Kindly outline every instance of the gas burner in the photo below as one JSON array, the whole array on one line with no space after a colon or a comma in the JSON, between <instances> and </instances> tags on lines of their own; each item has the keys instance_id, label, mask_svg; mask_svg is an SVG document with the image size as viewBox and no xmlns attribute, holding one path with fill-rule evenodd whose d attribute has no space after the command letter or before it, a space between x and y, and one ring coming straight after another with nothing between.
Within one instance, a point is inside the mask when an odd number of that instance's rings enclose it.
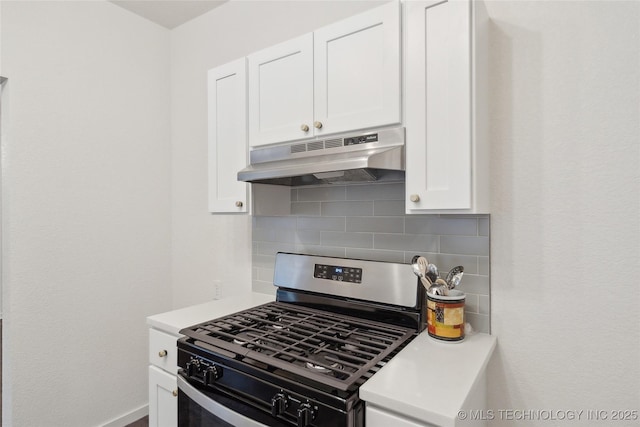
<instances>
[{"instance_id":1,"label":"gas burner","mask_svg":"<svg viewBox=\"0 0 640 427\"><path fill-rule=\"evenodd\" d=\"M272 325L271 326L271 327L277 330L287 330L287 328L281 323L276 323Z\"/></svg>"},{"instance_id":2,"label":"gas burner","mask_svg":"<svg viewBox=\"0 0 640 427\"><path fill-rule=\"evenodd\" d=\"M254 346L253 342L255 341L255 337L253 337L251 333L245 332L240 332L233 338L233 343L250 348Z\"/></svg>"},{"instance_id":3,"label":"gas burner","mask_svg":"<svg viewBox=\"0 0 640 427\"><path fill-rule=\"evenodd\" d=\"M337 370L342 370L343 366L339 363L328 359L329 354L324 352L309 355L311 361L307 361L305 365L307 369L320 373L325 374L329 374Z\"/></svg>"},{"instance_id":4,"label":"gas burner","mask_svg":"<svg viewBox=\"0 0 640 427\"><path fill-rule=\"evenodd\" d=\"M358 343L351 341L353 342L346 342L342 347L344 350L352 352L356 352L360 350L360 347L356 344Z\"/></svg>"},{"instance_id":5,"label":"gas burner","mask_svg":"<svg viewBox=\"0 0 640 427\"><path fill-rule=\"evenodd\" d=\"M306 368L318 373L327 374L333 372L332 369L324 367L324 366L317 365L311 362L306 362ZM337 369L341 369L342 368L339 364L334 362L331 366L331 368Z\"/></svg>"}]
</instances>

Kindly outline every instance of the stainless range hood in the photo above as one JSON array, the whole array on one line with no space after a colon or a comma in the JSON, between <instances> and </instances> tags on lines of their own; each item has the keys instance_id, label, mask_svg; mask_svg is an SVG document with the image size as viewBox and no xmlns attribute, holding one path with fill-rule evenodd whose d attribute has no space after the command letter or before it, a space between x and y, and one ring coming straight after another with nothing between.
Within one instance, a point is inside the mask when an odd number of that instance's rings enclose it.
<instances>
[{"instance_id":1,"label":"stainless range hood","mask_svg":"<svg viewBox=\"0 0 640 427\"><path fill-rule=\"evenodd\" d=\"M403 128L392 128L360 133L354 133L279 146L255 149L250 152L250 165L238 173L238 180L247 182L291 186L372 182L404 181L405 158L404 151L405 136Z\"/></svg>"}]
</instances>

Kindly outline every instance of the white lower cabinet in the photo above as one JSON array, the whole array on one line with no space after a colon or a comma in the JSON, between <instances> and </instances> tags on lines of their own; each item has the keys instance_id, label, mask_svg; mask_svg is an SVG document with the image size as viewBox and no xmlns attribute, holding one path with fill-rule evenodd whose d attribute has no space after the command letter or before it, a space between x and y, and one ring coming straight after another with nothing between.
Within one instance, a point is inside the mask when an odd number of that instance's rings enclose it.
<instances>
[{"instance_id":1,"label":"white lower cabinet","mask_svg":"<svg viewBox=\"0 0 640 427\"><path fill-rule=\"evenodd\" d=\"M483 3L467 0L418 0L405 3L405 48L406 166L406 213L489 213L489 154L488 150L486 93L487 87L487 17Z\"/></svg>"},{"instance_id":2,"label":"white lower cabinet","mask_svg":"<svg viewBox=\"0 0 640 427\"><path fill-rule=\"evenodd\" d=\"M178 392L177 383L177 346L176 341L180 337L167 332L149 328L149 366L148 371L149 379L149 427L175 427L177 423L177 396Z\"/></svg>"},{"instance_id":3,"label":"white lower cabinet","mask_svg":"<svg viewBox=\"0 0 640 427\"><path fill-rule=\"evenodd\" d=\"M175 427L177 424L177 381L176 376L154 366L149 366L149 427Z\"/></svg>"},{"instance_id":4,"label":"white lower cabinet","mask_svg":"<svg viewBox=\"0 0 640 427\"><path fill-rule=\"evenodd\" d=\"M402 416L398 415L377 407L367 404L366 409L366 427L373 427L431 427L435 425L426 423L419 423Z\"/></svg>"},{"instance_id":5,"label":"white lower cabinet","mask_svg":"<svg viewBox=\"0 0 640 427\"><path fill-rule=\"evenodd\" d=\"M149 329L149 360L150 364L155 366L175 375L177 372L177 356L176 341L178 337L169 333L155 329Z\"/></svg>"}]
</instances>

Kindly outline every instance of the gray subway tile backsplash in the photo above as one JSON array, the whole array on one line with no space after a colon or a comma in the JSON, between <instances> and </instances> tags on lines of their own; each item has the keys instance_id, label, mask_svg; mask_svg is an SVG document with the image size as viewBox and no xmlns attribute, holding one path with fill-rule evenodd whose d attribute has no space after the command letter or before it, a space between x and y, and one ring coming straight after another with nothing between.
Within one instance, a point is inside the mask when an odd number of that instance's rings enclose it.
<instances>
[{"instance_id":1,"label":"gray subway tile backsplash","mask_svg":"<svg viewBox=\"0 0 640 427\"><path fill-rule=\"evenodd\" d=\"M439 236L435 235L420 235L402 234L380 233L376 233L374 239L374 248L377 249L402 251L425 252L438 252L438 244Z\"/></svg>"},{"instance_id":2,"label":"gray subway tile backsplash","mask_svg":"<svg viewBox=\"0 0 640 427\"><path fill-rule=\"evenodd\" d=\"M449 254L437 253L428 255L427 258L428 259L439 267L442 271L448 271L452 268L459 265L463 265L465 274L480 274L477 260L479 257L469 255Z\"/></svg>"},{"instance_id":3,"label":"gray subway tile backsplash","mask_svg":"<svg viewBox=\"0 0 640 427\"><path fill-rule=\"evenodd\" d=\"M372 233L337 232L328 232L321 232L321 239L322 245L345 247L346 248L373 248L374 237Z\"/></svg>"},{"instance_id":4,"label":"gray subway tile backsplash","mask_svg":"<svg viewBox=\"0 0 640 427\"><path fill-rule=\"evenodd\" d=\"M479 218L478 221L478 235L481 236L487 236L488 238L490 231L490 223L489 218Z\"/></svg>"},{"instance_id":5,"label":"gray subway tile backsplash","mask_svg":"<svg viewBox=\"0 0 640 427\"><path fill-rule=\"evenodd\" d=\"M296 245L295 253L314 254L312 255L335 257L346 257L346 248L342 247L329 246L313 245L304 245Z\"/></svg>"},{"instance_id":6,"label":"gray subway tile backsplash","mask_svg":"<svg viewBox=\"0 0 640 427\"><path fill-rule=\"evenodd\" d=\"M356 259L362 259L378 261L394 262L399 263L404 263L404 252L400 251L390 251L369 249L347 248L346 251L346 257Z\"/></svg>"},{"instance_id":7,"label":"gray subway tile backsplash","mask_svg":"<svg viewBox=\"0 0 640 427\"><path fill-rule=\"evenodd\" d=\"M478 274L486 276L490 276L490 270L489 257L479 256L478 259Z\"/></svg>"},{"instance_id":8,"label":"gray subway tile backsplash","mask_svg":"<svg viewBox=\"0 0 640 427\"><path fill-rule=\"evenodd\" d=\"M324 216L373 216L373 201L340 201L338 202L322 202L321 207L321 215Z\"/></svg>"},{"instance_id":9,"label":"gray subway tile backsplash","mask_svg":"<svg viewBox=\"0 0 640 427\"><path fill-rule=\"evenodd\" d=\"M346 191L345 186L328 186L324 187L310 187L302 188L292 191L297 191L297 201L335 201L346 200Z\"/></svg>"},{"instance_id":10,"label":"gray subway tile backsplash","mask_svg":"<svg viewBox=\"0 0 640 427\"><path fill-rule=\"evenodd\" d=\"M258 242L257 248L255 253L259 255L274 255L278 252L295 252L296 245L291 243L290 244L270 242Z\"/></svg>"},{"instance_id":11,"label":"gray subway tile backsplash","mask_svg":"<svg viewBox=\"0 0 640 427\"><path fill-rule=\"evenodd\" d=\"M291 214L294 215L321 216L321 202L291 202Z\"/></svg>"},{"instance_id":12,"label":"gray subway tile backsplash","mask_svg":"<svg viewBox=\"0 0 640 427\"><path fill-rule=\"evenodd\" d=\"M314 218L298 217L297 222L297 226L298 230L306 230L329 231L346 231L345 222L349 219L344 217L328 217Z\"/></svg>"},{"instance_id":13,"label":"gray subway tile backsplash","mask_svg":"<svg viewBox=\"0 0 640 427\"><path fill-rule=\"evenodd\" d=\"M262 216L253 216L253 223L254 229L283 229L296 230L297 226L297 221L295 217L287 216L270 217Z\"/></svg>"},{"instance_id":14,"label":"gray subway tile backsplash","mask_svg":"<svg viewBox=\"0 0 640 427\"><path fill-rule=\"evenodd\" d=\"M379 216L405 216L405 209L404 200L376 200L374 203L374 215Z\"/></svg>"},{"instance_id":15,"label":"gray subway tile backsplash","mask_svg":"<svg viewBox=\"0 0 640 427\"><path fill-rule=\"evenodd\" d=\"M395 184L375 185L355 185L346 187L346 200L383 200L387 201L394 200L401 201L404 205L404 184L400 183L393 183Z\"/></svg>"},{"instance_id":16,"label":"gray subway tile backsplash","mask_svg":"<svg viewBox=\"0 0 640 427\"><path fill-rule=\"evenodd\" d=\"M475 218L466 219L450 218L445 218L436 216L422 215L415 216L407 216L406 221L406 228L405 232L408 234L430 234L449 235L476 236L478 228L478 220Z\"/></svg>"},{"instance_id":17,"label":"gray subway tile backsplash","mask_svg":"<svg viewBox=\"0 0 640 427\"><path fill-rule=\"evenodd\" d=\"M478 236L474 237L460 236L440 236L440 251L444 253L462 254L469 255L489 256L489 237Z\"/></svg>"},{"instance_id":18,"label":"gray subway tile backsplash","mask_svg":"<svg viewBox=\"0 0 640 427\"><path fill-rule=\"evenodd\" d=\"M369 232L392 233L404 233L405 224L402 217L346 217L346 231L355 232Z\"/></svg>"},{"instance_id":19,"label":"gray subway tile backsplash","mask_svg":"<svg viewBox=\"0 0 640 427\"><path fill-rule=\"evenodd\" d=\"M404 205L404 183L379 184L298 188L291 189L291 215L283 217L253 217L253 290L260 292L273 292L273 262L278 251L406 263L416 254L424 255L444 272L457 265L465 266L465 274L460 289L467 293L466 314L467 320L476 331L489 332L490 324L490 220L488 215L406 215Z\"/></svg>"},{"instance_id":20,"label":"gray subway tile backsplash","mask_svg":"<svg viewBox=\"0 0 640 427\"><path fill-rule=\"evenodd\" d=\"M322 244L321 232L316 230L298 230L296 234L295 242L296 244L313 245L318 245Z\"/></svg>"},{"instance_id":21,"label":"gray subway tile backsplash","mask_svg":"<svg viewBox=\"0 0 640 427\"><path fill-rule=\"evenodd\" d=\"M465 309L467 312L474 313L479 313L479 297L478 295L467 293L465 299Z\"/></svg>"},{"instance_id":22,"label":"gray subway tile backsplash","mask_svg":"<svg viewBox=\"0 0 640 427\"><path fill-rule=\"evenodd\" d=\"M488 295L479 295L479 312L480 314L489 315L490 310L490 306L489 302L490 298Z\"/></svg>"},{"instance_id":23,"label":"gray subway tile backsplash","mask_svg":"<svg viewBox=\"0 0 640 427\"><path fill-rule=\"evenodd\" d=\"M471 293L479 295L488 295L489 287L489 276L484 276L469 274L464 274L463 281L462 279L460 290Z\"/></svg>"}]
</instances>

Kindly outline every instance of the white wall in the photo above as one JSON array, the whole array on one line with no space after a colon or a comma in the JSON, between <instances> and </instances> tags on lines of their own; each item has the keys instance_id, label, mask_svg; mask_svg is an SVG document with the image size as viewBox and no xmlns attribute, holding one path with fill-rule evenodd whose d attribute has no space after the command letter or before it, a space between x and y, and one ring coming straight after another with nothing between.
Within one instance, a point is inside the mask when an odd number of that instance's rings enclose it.
<instances>
[{"instance_id":1,"label":"white wall","mask_svg":"<svg viewBox=\"0 0 640 427\"><path fill-rule=\"evenodd\" d=\"M640 409L640 269L640 2L513 2L493 1L486 3L492 21L491 34L491 107L493 212L491 229L492 331L498 338L498 349L489 370L490 405L493 409L578 410ZM499 426L544 425L565 425L559 422L500 420ZM584 414L580 425L637 425L637 422L587 421Z\"/></svg>"},{"instance_id":2,"label":"white wall","mask_svg":"<svg viewBox=\"0 0 640 427\"><path fill-rule=\"evenodd\" d=\"M146 370L148 358L146 316L170 309L170 189L169 32L108 2L2 2L2 72L10 77L7 95L9 136L2 141L4 217L3 256L5 296L4 366L3 403L3 425L36 427L100 425L148 403Z\"/></svg>"},{"instance_id":3,"label":"white wall","mask_svg":"<svg viewBox=\"0 0 640 427\"><path fill-rule=\"evenodd\" d=\"M232 1L171 31L172 145L172 231L173 301L175 309L216 297L214 281L221 281L222 296L251 287L251 217L246 215L212 215L207 212L207 139L206 74L209 69L355 14L384 2L343 1L339 2L313 1Z\"/></svg>"}]
</instances>

